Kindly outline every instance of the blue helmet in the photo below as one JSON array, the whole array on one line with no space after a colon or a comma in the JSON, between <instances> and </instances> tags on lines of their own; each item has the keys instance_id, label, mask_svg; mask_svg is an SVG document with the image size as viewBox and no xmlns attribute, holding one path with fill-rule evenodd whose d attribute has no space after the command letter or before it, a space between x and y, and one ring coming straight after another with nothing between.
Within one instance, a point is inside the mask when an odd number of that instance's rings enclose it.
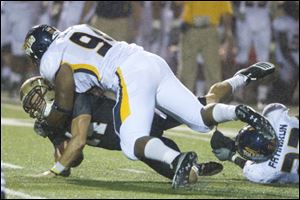
<instances>
[{"instance_id":1,"label":"blue helmet","mask_svg":"<svg viewBox=\"0 0 300 200\"><path fill-rule=\"evenodd\" d=\"M48 48L51 44L57 37L59 35L60 31L53 27L48 25L38 25L33 27L32 27L27 34L25 38L25 41L23 47L26 54L30 57L34 64L38 65L42 57L47 50Z\"/></svg>"},{"instance_id":2,"label":"blue helmet","mask_svg":"<svg viewBox=\"0 0 300 200\"><path fill-rule=\"evenodd\" d=\"M235 141L236 145L237 151L241 156L248 160L251 160L257 162L263 162L268 160L273 156L277 149L277 138L268 138L254 129L252 126L248 125L239 131Z\"/></svg>"}]
</instances>

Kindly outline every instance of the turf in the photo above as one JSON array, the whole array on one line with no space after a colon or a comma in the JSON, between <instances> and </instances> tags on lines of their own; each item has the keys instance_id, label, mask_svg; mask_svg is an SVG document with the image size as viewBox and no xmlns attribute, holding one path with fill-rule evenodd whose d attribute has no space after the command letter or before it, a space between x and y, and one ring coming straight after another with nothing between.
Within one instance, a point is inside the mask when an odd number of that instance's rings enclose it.
<instances>
[{"instance_id":1,"label":"turf","mask_svg":"<svg viewBox=\"0 0 300 200\"><path fill-rule=\"evenodd\" d=\"M121 152L104 150L96 148L86 147L84 150L85 159L81 165L77 168L72 170L72 175L68 178L57 177L53 178L35 178L33 176L50 168L54 164L52 147L48 140L35 135L31 127L26 127L1 125L1 160L6 163L22 166L24 169L14 169L6 168L5 173L7 188L35 196L39 196L47 198L156 198L182 199L199 198L278 198L282 199L293 198L299 198L299 185L263 185L251 183L245 179L240 169L233 164L224 162L224 170L218 175L211 177L201 177L197 184L189 187L176 190L171 189L170 181L160 176L142 163L128 160ZM211 135L196 134L189 131L171 131L166 133L167 136L175 140L183 151L193 150L198 153L200 162L212 160L217 161L212 153L207 139ZM1 118L9 118L28 119L26 115L22 112L20 107L12 106L1 106ZM242 125L239 123L227 123L220 128L235 131ZM17 198L14 196L7 196L10 198ZM193 138L184 137L188 135Z\"/></svg>"}]
</instances>

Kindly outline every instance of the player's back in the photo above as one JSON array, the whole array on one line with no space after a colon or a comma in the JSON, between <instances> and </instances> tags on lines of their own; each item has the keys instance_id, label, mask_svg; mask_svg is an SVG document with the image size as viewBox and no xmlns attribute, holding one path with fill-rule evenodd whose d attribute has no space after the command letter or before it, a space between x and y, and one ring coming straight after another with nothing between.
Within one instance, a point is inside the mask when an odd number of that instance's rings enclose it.
<instances>
[{"instance_id":1,"label":"player's back","mask_svg":"<svg viewBox=\"0 0 300 200\"><path fill-rule=\"evenodd\" d=\"M85 92L94 86L103 87L110 90L115 80L116 82L115 72L117 68L128 56L140 49L139 47L122 42L116 41L104 33L94 28L87 25L77 25L69 28L60 34L57 39L53 42L43 56L41 62L40 71L43 77L53 82L56 73L60 65L64 63L68 64L73 69L76 89L76 92L81 93Z\"/></svg>"},{"instance_id":2,"label":"player's back","mask_svg":"<svg viewBox=\"0 0 300 200\"><path fill-rule=\"evenodd\" d=\"M288 109L281 104L276 104L272 107L272 103L268 108L272 111L268 113L267 106L265 114L267 118L271 123L275 130L279 141L279 146L274 156L268 163L269 166L275 167L278 172L280 172L280 175L278 175L278 181L287 182L291 181L293 182L298 173L298 183L299 181L299 125L299 121L297 118L289 116Z\"/></svg>"},{"instance_id":3,"label":"player's back","mask_svg":"<svg viewBox=\"0 0 300 200\"><path fill-rule=\"evenodd\" d=\"M264 116L269 120L276 132L279 141L279 145L277 150L273 157L269 160L265 162L261 163L253 164L248 162L244 168L244 173L248 179L255 182L266 183L292 183L299 182L299 120L294 117L290 117L288 114L288 109L281 104L271 104L265 108L263 112Z\"/></svg>"}]
</instances>

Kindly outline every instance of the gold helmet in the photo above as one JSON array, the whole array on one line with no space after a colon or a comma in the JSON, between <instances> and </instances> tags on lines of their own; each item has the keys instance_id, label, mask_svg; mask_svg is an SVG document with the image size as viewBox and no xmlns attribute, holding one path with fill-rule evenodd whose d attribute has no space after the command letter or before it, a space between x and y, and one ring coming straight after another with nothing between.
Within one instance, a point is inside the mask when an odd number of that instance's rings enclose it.
<instances>
[{"instance_id":1,"label":"gold helmet","mask_svg":"<svg viewBox=\"0 0 300 200\"><path fill-rule=\"evenodd\" d=\"M44 79L40 76L36 76L29 79L25 81L22 85L20 89L20 98L24 111L30 115L30 117L34 118L41 119L48 115L50 113L52 104L53 104L55 96L55 92L53 87L52 87L51 83Z\"/></svg>"}]
</instances>

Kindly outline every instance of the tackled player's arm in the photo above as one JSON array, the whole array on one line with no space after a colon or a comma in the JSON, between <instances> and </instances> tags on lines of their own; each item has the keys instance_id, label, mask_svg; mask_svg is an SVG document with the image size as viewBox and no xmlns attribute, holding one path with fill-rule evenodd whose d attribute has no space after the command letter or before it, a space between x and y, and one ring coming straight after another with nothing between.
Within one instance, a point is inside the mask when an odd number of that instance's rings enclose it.
<instances>
[{"instance_id":1,"label":"tackled player's arm","mask_svg":"<svg viewBox=\"0 0 300 200\"><path fill-rule=\"evenodd\" d=\"M210 141L211 148L214 150L212 151L215 155L220 161L230 161L237 165L241 168L243 169L247 161L243 158L239 156L238 155L236 152L236 148L235 141L232 139L226 136L221 132L219 130L215 130Z\"/></svg>"},{"instance_id":2,"label":"tackled player's arm","mask_svg":"<svg viewBox=\"0 0 300 200\"><path fill-rule=\"evenodd\" d=\"M72 120L72 124L71 129L72 137L67 146L63 154L59 160L59 163L63 166L68 168L72 166L72 163L82 155L82 151L86 143L89 126L91 122L91 115L85 114L78 116Z\"/></svg>"},{"instance_id":3,"label":"tackled player's arm","mask_svg":"<svg viewBox=\"0 0 300 200\"><path fill-rule=\"evenodd\" d=\"M272 63L264 62L259 62L254 64L247 68L239 70L233 77L218 83L214 84L210 89L206 96L205 95L207 104L223 102L224 101L233 93L239 88L248 84L253 80L258 80L263 78L271 74L275 71L275 67Z\"/></svg>"},{"instance_id":4,"label":"tackled player's arm","mask_svg":"<svg viewBox=\"0 0 300 200\"><path fill-rule=\"evenodd\" d=\"M51 111L47 119L49 126L58 128L59 129L64 129L72 113L74 96L75 86L72 70L70 66L66 64L62 64L59 69L56 75L55 82L55 101Z\"/></svg>"}]
</instances>

